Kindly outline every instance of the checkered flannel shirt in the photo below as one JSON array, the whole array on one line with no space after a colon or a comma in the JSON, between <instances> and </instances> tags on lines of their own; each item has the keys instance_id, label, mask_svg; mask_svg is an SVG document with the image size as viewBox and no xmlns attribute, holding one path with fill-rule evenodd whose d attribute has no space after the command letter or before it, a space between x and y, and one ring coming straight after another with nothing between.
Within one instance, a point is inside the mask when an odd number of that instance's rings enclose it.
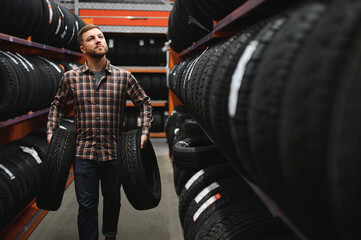
<instances>
[{"instance_id":1,"label":"checkered flannel shirt","mask_svg":"<svg viewBox=\"0 0 361 240\"><path fill-rule=\"evenodd\" d=\"M139 85L137 81L131 73L111 65L108 60L105 71L105 76L102 77L98 86L95 83L93 74L86 64L74 70L66 72L60 83L59 89L51 106L48 117L47 134L51 134L60 124L64 115L67 101L74 98L74 110L75 114L77 138L76 143L76 156L85 159L98 159L101 161L113 160L117 158L117 151L118 137L122 130L126 103L125 98L127 93L133 103L140 111L140 117L142 128L142 134L149 134L151 126L152 114L152 109L150 99Z\"/></svg>"}]
</instances>

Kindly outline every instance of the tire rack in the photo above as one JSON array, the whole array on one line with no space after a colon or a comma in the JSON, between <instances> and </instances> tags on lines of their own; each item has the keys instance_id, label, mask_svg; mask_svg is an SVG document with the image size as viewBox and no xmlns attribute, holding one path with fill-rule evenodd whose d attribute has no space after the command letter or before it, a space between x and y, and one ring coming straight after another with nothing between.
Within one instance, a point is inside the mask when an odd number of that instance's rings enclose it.
<instances>
[{"instance_id":1,"label":"tire rack","mask_svg":"<svg viewBox=\"0 0 361 240\"><path fill-rule=\"evenodd\" d=\"M82 20L88 24L94 24L99 26L104 33L135 33L139 36L146 34L162 35L167 33L168 22L168 18L170 11L172 8L171 3L163 4L154 4L108 3L80 2L76 0L74 2L74 9L76 13L78 13ZM147 67L143 66L118 66L121 68L129 71L133 73L167 73L167 67L151 66ZM169 102L167 101L152 101L151 103L152 107L157 107L167 109ZM165 132L151 132L149 137L166 137ZM134 107L134 104L128 101L125 107Z\"/></svg>"},{"instance_id":2,"label":"tire rack","mask_svg":"<svg viewBox=\"0 0 361 240\"><path fill-rule=\"evenodd\" d=\"M30 38L27 40L0 33L0 38L1 50L7 50L17 52L24 56L33 55L39 55L49 59L55 60L58 59L69 60L83 64L85 61L85 56L80 53L64 49L61 49L31 41ZM4 121L0 122L0 147L10 142L23 137L32 131L40 127L43 127L47 122L47 116L49 112L49 108L48 108L34 112L29 112L28 114ZM48 211L37 208L35 199L25 207L4 230L0 232L0 239L26 239L46 215ZM73 101L67 102L66 116L74 116ZM73 169L71 167L66 186L67 188L74 178L73 173Z\"/></svg>"},{"instance_id":3,"label":"tire rack","mask_svg":"<svg viewBox=\"0 0 361 240\"><path fill-rule=\"evenodd\" d=\"M217 41L217 39L232 36L243 28L237 25L237 21L244 17L254 9L268 1L266 0L248 0L248 1L236 9L231 13L223 19L218 22L215 22L213 31L208 34L198 41L180 53L175 52L170 46L169 49L169 67L168 72L175 65L180 62L184 60L195 50L201 49L205 49L207 45L209 45ZM273 216L278 217L301 239L308 239L294 224L279 207L276 203L265 194L261 188L249 181L246 177L242 175L242 177L259 197L264 203L268 208ZM182 103L170 88L169 90L169 114L172 113L175 105L183 105Z\"/></svg>"}]
</instances>

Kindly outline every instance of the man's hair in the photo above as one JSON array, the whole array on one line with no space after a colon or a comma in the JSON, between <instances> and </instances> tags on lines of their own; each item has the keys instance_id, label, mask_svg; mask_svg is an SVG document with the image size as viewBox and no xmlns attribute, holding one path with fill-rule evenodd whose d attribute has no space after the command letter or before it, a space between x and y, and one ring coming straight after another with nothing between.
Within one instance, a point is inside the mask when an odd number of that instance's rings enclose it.
<instances>
[{"instance_id":1,"label":"man's hair","mask_svg":"<svg viewBox=\"0 0 361 240\"><path fill-rule=\"evenodd\" d=\"M91 25L87 25L85 26L78 32L77 37L77 41L80 47L82 44L83 39L82 38L84 33L92 29L96 28L100 30L99 26L90 24Z\"/></svg>"}]
</instances>

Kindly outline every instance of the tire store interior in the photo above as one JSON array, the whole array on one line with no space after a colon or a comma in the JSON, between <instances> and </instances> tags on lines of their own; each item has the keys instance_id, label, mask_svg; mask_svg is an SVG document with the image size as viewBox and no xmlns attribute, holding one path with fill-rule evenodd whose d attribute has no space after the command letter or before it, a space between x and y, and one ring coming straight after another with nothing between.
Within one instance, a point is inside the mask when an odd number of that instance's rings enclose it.
<instances>
[{"instance_id":1,"label":"tire store interior","mask_svg":"<svg viewBox=\"0 0 361 240\"><path fill-rule=\"evenodd\" d=\"M361 239L361 93L361 2L355 0L49 0L0 0L0 240L48 240L79 239L78 222L79 206L76 194L74 166L79 138L77 99L66 99L63 117L48 140L48 125L53 102L66 76L80 72L87 62L87 55L82 52L77 39L79 31L87 25L96 25L104 35L108 50L105 57L115 67L131 73L149 98L152 114L149 138L145 147L141 147L144 113L129 92L123 99L117 140L117 161L121 183L121 206L117 226L116 239L137 240L222 240ZM115 239L103 234L103 195L99 186L98 217L98 239Z\"/></svg>"}]
</instances>

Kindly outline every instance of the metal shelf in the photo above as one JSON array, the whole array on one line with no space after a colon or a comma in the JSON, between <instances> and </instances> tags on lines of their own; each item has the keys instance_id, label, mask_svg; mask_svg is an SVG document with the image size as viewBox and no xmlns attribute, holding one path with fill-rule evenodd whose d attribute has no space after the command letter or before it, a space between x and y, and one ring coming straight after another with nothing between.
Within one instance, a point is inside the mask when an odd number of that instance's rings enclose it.
<instances>
[{"instance_id":1,"label":"metal shelf","mask_svg":"<svg viewBox=\"0 0 361 240\"><path fill-rule=\"evenodd\" d=\"M83 54L69 50L65 49L62 49L43 44L16 37L9 35L1 33L0 34L0 42L4 41L5 42L13 43L24 46L29 47L45 50L51 51L51 52L63 54L67 54L79 57L83 57Z\"/></svg>"},{"instance_id":2,"label":"metal shelf","mask_svg":"<svg viewBox=\"0 0 361 240\"><path fill-rule=\"evenodd\" d=\"M245 3L239 7L230 14L215 25L212 32L211 32L195 43L191 46L181 52L180 55L186 55L203 45L213 39L220 37L229 36L226 31L224 31L226 27L228 27L233 24L236 20L238 20L263 3L267 1L268 0L250 0Z\"/></svg>"},{"instance_id":3,"label":"metal shelf","mask_svg":"<svg viewBox=\"0 0 361 240\"><path fill-rule=\"evenodd\" d=\"M131 3L107 3L87 2L82 2L76 1L76 2L78 9L95 9L102 10L106 9L111 10L115 9L130 10L136 10L157 11L169 11L174 7L170 4L145 4L137 3L139 4Z\"/></svg>"},{"instance_id":4,"label":"metal shelf","mask_svg":"<svg viewBox=\"0 0 361 240\"><path fill-rule=\"evenodd\" d=\"M34 112L31 112L27 114L20 116L4 121L0 122L0 129L14 124L18 123L34 118L48 113L50 108L48 108ZM70 101L66 104L69 105L73 104L73 101Z\"/></svg>"},{"instance_id":5,"label":"metal shelf","mask_svg":"<svg viewBox=\"0 0 361 240\"><path fill-rule=\"evenodd\" d=\"M152 138L165 138L166 137L166 133L164 132L150 132L149 137Z\"/></svg>"}]
</instances>

